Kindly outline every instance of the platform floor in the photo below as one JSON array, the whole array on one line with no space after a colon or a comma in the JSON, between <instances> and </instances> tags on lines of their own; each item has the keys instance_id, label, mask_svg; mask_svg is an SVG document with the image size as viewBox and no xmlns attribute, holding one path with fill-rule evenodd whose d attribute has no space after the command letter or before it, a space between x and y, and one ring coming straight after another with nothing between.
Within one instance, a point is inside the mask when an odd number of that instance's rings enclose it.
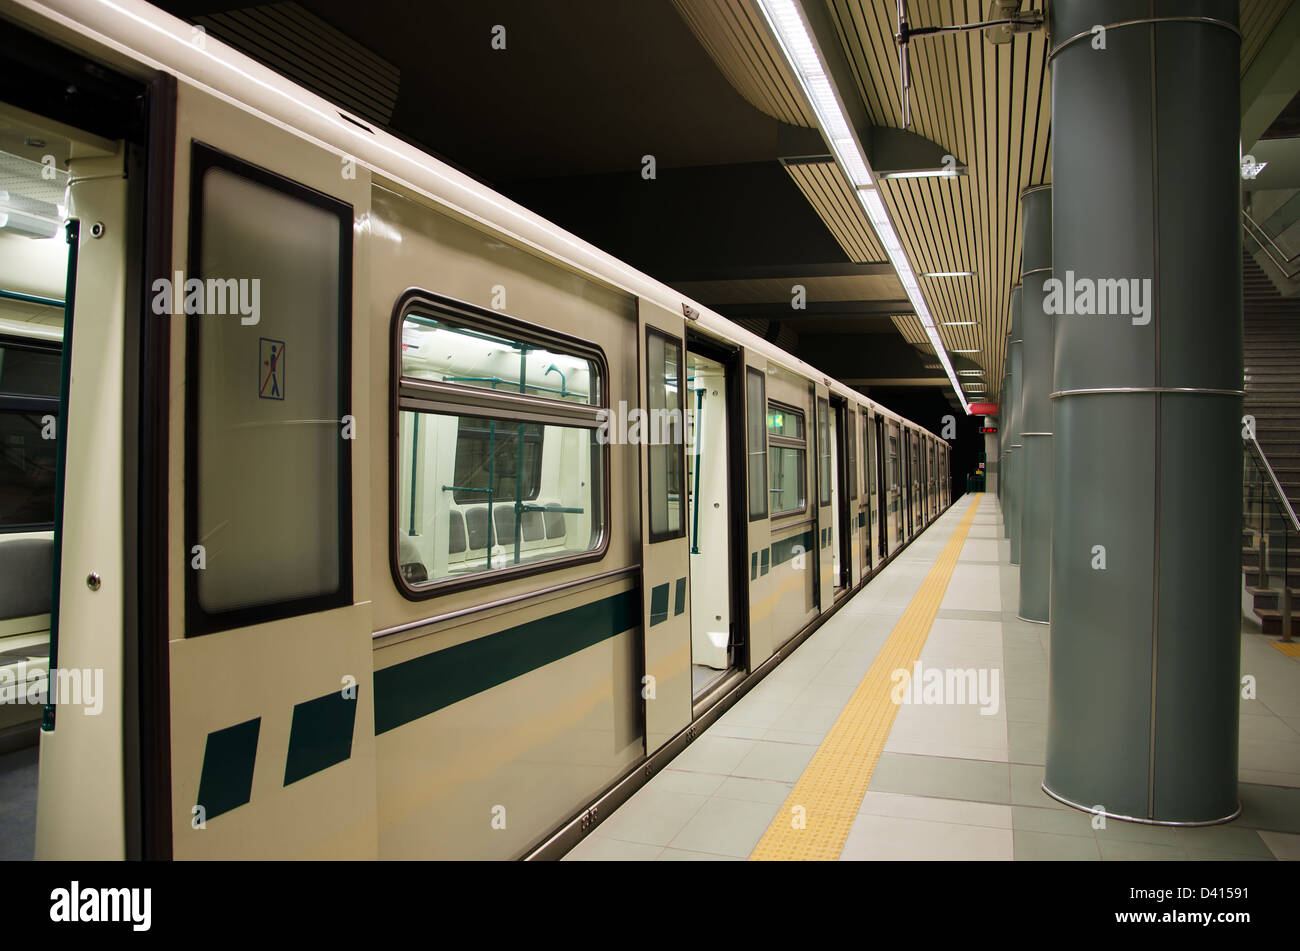
<instances>
[{"instance_id":1,"label":"platform floor","mask_svg":"<svg viewBox=\"0 0 1300 951\"><path fill-rule=\"evenodd\" d=\"M1242 633L1242 670L1257 677L1258 699L1242 701L1240 763L1242 815L1230 824L1205 828L1172 828L1109 820L1095 829L1095 817L1064 806L1042 792L1047 707L1049 628L1017 619L1018 569L1011 566L995 495L962 498L784 662L567 855L565 859L682 860L818 857L895 860L1300 859L1300 660L1285 656L1255 630ZM878 696L881 672L897 659L898 638L917 622L924 615L916 643L922 668L999 670L1002 681L997 711L985 716L977 703L893 704ZM827 856L798 855L790 834L800 802L815 800L821 814L838 807L841 813ZM951 539L956 562L942 587L935 569ZM881 738L873 740L868 726L848 722L876 717Z\"/></svg>"}]
</instances>

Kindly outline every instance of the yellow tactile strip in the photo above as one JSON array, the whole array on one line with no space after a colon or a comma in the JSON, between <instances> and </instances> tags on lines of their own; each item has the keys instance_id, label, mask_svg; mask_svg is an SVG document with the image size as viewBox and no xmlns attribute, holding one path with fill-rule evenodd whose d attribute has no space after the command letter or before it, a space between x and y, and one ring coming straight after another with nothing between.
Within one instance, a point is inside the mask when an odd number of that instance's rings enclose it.
<instances>
[{"instance_id":1,"label":"yellow tactile strip","mask_svg":"<svg viewBox=\"0 0 1300 951\"><path fill-rule=\"evenodd\" d=\"M1272 645L1286 656L1294 658L1300 658L1300 642L1287 643L1279 642L1272 642Z\"/></svg>"},{"instance_id":2,"label":"yellow tactile strip","mask_svg":"<svg viewBox=\"0 0 1300 951\"><path fill-rule=\"evenodd\" d=\"M770 826L751 854L750 860L833 860L838 859L899 709L891 699L891 673L900 669L911 671L926 641L983 494L977 494L919 589Z\"/></svg>"}]
</instances>

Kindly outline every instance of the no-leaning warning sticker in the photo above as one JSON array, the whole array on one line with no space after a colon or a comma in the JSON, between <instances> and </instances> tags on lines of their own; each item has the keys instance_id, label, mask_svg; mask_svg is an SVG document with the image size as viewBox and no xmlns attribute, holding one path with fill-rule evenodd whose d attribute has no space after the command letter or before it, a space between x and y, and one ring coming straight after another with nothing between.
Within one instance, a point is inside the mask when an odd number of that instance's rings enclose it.
<instances>
[{"instance_id":1,"label":"no-leaning warning sticker","mask_svg":"<svg viewBox=\"0 0 1300 951\"><path fill-rule=\"evenodd\" d=\"M284 353L285 345L283 341L260 338L259 345L259 398L281 400L285 399L285 379L284 374L285 366Z\"/></svg>"}]
</instances>

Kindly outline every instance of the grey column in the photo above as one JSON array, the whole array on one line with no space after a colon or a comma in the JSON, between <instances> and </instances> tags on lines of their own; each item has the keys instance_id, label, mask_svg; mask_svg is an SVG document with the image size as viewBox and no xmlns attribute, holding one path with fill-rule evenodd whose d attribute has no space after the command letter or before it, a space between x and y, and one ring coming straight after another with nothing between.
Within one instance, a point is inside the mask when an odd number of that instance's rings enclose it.
<instances>
[{"instance_id":1,"label":"grey column","mask_svg":"<svg viewBox=\"0 0 1300 951\"><path fill-rule=\"evenodd\" d=\"M1017 567L1020 563L1021 519L1023 488L1022 448L1019 434L1022 427L1021 397L1023 386L1022 288L1019 284L1011 289L1010 299L1011 317L1011 331L1007 352L1007 362L1009 370L1009 393L1004 395L1009 405L1006 412L1007 426L1007 466L1006 477L1007 491L1004 504L1010 542L1010 564Z\"/></svg>"},{"instance_id":2,"label":"grey column","mask_svg":"<svg viewBox=\"0 0 1300 951\"><path fill-rule=\"evenodd\" d=\"M1019 438L1022 475L1019 608L1019 618L1043 624L1049 620L1052 475L1052 405L1054 320L1043 308L1045 282L1051 277L1051 231L1052 223L1051 186L1043 185L1022 192L1022 292L1021 297L1023 345L1022 358L1021 419Z\"/></svg>"},{"instance_id":3,"label":"grey column","mask_svg":"<svg viewBox=\"0 0 1300 951\"><path fill-rule=\"evenodd\" d=\"M986 471L986 491L996 493L1000 492L999 482L1001 475L998 469L1000 428L997 416L984 416L984 425L988 428L996 428L998 432L983 434Z\"/></svg>"},{"instance_id":4,"label":"grey column","mask_svg":"<svg viewBox=\"0 0 1300 951\"><path fill-rule=\"evenodd\" d=\"M1007 419L1008 405L1007 401L1009 388L1009 363L1004 360L1004 372L999 392L999 407L998 440L999 452L998 461L999 469L998 500L1004 528L1003 538L1009 538L1009 527L1006 515L1006 500L1005 495L1006 473ZM1008 354L1010 336L1009 332L1004 341L1003 353Z\"/></svg>"},{"instance_id":5,"label":"grey column","mask_svg":"<svg viewBox=\"0 0 1300 951\"><path fill-rule=\"evenodd\" d=\"M1049 9L1053 144L1053 282L1044 306L1051 312L1058 290L1054 366L1054 460L1049 719L1044 790L1070 804L1137 821L1207 824L1237 814L1240 591L1242 319L1237 4L1228 0L1174 0L1138 5L1129 0L1054 0ZM1107 25L1101 50L1093 28Z\"/></svg>"}]
</instances>

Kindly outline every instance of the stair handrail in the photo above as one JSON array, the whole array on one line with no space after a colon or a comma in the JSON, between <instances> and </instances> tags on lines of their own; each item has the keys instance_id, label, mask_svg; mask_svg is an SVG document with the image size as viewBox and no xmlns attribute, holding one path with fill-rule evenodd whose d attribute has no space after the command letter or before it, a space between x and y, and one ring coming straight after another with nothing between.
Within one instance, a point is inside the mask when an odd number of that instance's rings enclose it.
<instances>
[{"instance_id":1,"label":"stair handrail","mask_svg":"<svg viewBox=\"0 0 1300 951\"><path fill-rule=\"evenodd\" d=\"M1279 271L1289 279L1293 276L1290 266L1300 254L1287 255L1285 250L1274 242L1272 237L1248 212L1243 209L1242 214L1244 221L1262 234L1268 245L1272 246L1282 257L1282 261L1278 260L1260 238L1251 232L1250 227L1245 228L1246 233L1260 248Z\"/></svg>"},{"instance_id":2,"label":"stair handrail","mask_svg":"<svg viewBox=\"0 0 1300 951\"><path fill-rule=\"evenodd\" d=\"M1253 434L1248 434L1243 437L1243 442L1253 451L1262 469L1267 475L1278 501L1280 507L1287 517L1293 530L1300 536L1300 520L1292 506L1262 448Z\"/></svg>"}]
</instances>

